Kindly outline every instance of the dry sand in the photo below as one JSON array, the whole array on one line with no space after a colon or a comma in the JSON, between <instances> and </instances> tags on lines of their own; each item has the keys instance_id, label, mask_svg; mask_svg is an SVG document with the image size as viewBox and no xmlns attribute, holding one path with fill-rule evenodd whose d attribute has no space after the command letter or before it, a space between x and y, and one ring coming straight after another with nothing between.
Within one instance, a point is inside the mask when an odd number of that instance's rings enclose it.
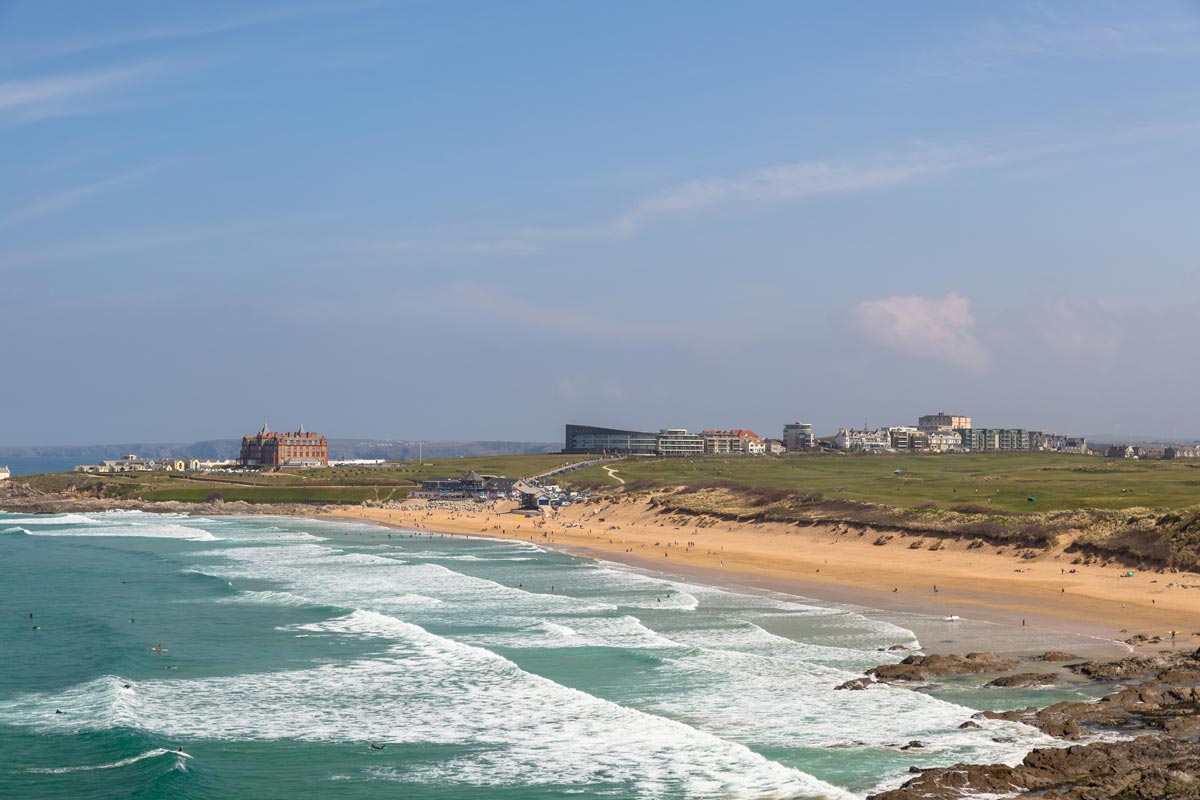
<instances>
[{"instance_id":1,"label":"dry sand","mask_svg":"<svg viewBox=\"0 0 1200 800\"><path fill-rule=\"evenodd\" d=\"M574 553L726 584L767 588L816 599L1033 627L1040 630L1123 640L1139 633L1160 635L1169 646L1171 631L1177 631L1179 647L1195 643L1200 629L1200 573L1140 572L1125 578L1126 567L1072 564L1073 555L1062 552L1068 541L1030 561L1015 556L1013 548L966 549L966 543L944 542L940 551L926 549L936 540L927 537L921 550L908 547L920 538L897 535L884 546L873 545L878 534L830 526L799 527L784 524L726 523L713 527L677 526L641 502L629 501L572 505L545 519L519 516L510 502L458 511L425 508L422 501L409 501L393 509L356 507L336 509L331 516L367 520L396 527L528 541Z\"/></svg>"}]
</instances>

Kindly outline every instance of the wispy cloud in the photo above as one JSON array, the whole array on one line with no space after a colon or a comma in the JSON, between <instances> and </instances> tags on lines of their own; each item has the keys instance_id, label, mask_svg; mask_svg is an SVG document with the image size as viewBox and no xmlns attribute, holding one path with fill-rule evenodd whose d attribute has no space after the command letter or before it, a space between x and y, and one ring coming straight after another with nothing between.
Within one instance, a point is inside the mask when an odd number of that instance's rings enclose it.
<instances>
[{"instance_id":1,"label":"wispy cloud","mask_svg":"<svg viewBox=\"0 0 1200 800\"><path fill-rule=\"evenodd\" d=\"M441 239L403 239L389 242L367 241L364 246L377 250L445 255L526 255L542 252L549 243L573 240L620 240L634 236L653 223L670 218L683 218L725 209L777 203L825 195L879 189L998 160L1002 154L968 154L946 150L932 150L926 153L883 163L854 164L819 161L790 163L757 169L739 175L711 177L686 181L636 200L630 207L610 218L593 223L572 226L526 227L495 237Z\"/></svg>"},{"instance_id":2,"label":"wispy cloud","mask_svg":"<svg viewBox=\"0 0 1200 800\"><path fill-rule=\"evenodd\" d=\"M95 257L113 253L139 251L263 232L269 230L286 228L303 223L298 219L286 221L234 223L201 227L194 229L135 234L104 240L19 252L0 252L0 271L40 264Z\"/></svg>"},{"instance_id":3,"label":"wispy cloud","mask_svg":"<svg viewBox=\"0 0 1200 800\"><path fill-rule=\"evenodd\" d=\"M576 225L528 226L486 235L468 235L359 242L360 247L381 252L410 253L445 256L519 256L543 253L555 243L574 241L616 241L628 239L659 222L827 196L880 190L963 171L1054 158L1070 153L1194 135L1200 128L1200 120L1192 118L1173 121L1151 122L1072 135L1059 131L1021 131L1009 133L1003 141L969 147L928 146L909 155L852 162L809 161L781 164L729 176L716 176L685 181L634 200L626 209L606 219Z\"/></svg>"},{"instance_id":4,"label":"wispy cloud","mask_svg":"<svg viewBox=\"0 0 1200 800\"><path fill-rule=\"evenodd\" d=\"M12 124L35 122L49 118L94 113L119 105L119 94L160 71L161 67L155 64L142 64L132 66L108 68L0 82L0 121Z\"/></svg>"},{"instance_id":5,"label":"wispy cloud","mask_svg":"<svg viewBox=\"0 0 1200 800\"><path fill-rule=\"evenodd\" d=\"M142 177L149 173L162 167L168 162L159 162L134 169L106 179L43 195L13 209L0 217L0 229L8 228L40 218L64 212L83 203L96 196Z\"/></svg>"},{"instance_id":6,"label":"wispy cloud","mask_svg":"<svg viewBox=\"0 0 1200 800\"><path fill-rule=\"evenodd\" d=\"M653 322L640 322L603 317L577 309L564 308L558 305L535 303L512 294L498 286L468 281L461 281L423 293L408 293L408 298L414 307L425 313L463 314L557 332L645 342L649 338L658 341L681 341L687 338L686 331L671 325Z\"/></svg>"},{"instance_id":7,"label":"wispy cloud","mask_svg":"<svg viewBox=\"0 0 1200 800\"><path fill-rule=\"evenodd\" d=\"M382 0L346 0L335 4L313 5L295 4L268 11L224 18L152 25L134 29L47 42L37 42L7 48L4 54L6 58L27 59L62 57L99 50L149 44L158 44L206 37L273 24L319 16L330 16L387 6Z\"/></svg>"},{"instance_id":8,"label":"wispy cloud","mask_svg":"<svg viewBox=\"0 0 1200 800\"><path fill-rule=\"evenodd\" d=\"M515 237L513 238L452 240L454 239L406 239L387 241L369 241L361 243L362 248L387 253L418 253L436 255L530 255L540 251L540 246L526 238Z\"/></svg>"},{"instance_id":9,"label":"wispy cloud","mask_svg":"<svg viewBox=\"0 0 1200 800\"><path fill-rule=\"evenodd\" d=\"M1094 17L1083 19L1055 15L1000 28L982 34L969 45L977 54L1001 57L1058 57L1089 58L1113 56L1161 56L1192 55L1200 52L1200 20L1193 16L1161 17L1154 19L1140 14L1135 18L1118 18L1098 22Z\"/></svg>"},{"instance_id":10,"label":"wispy cloud","mask_svg":"<svg viewBox=\"0 0 1200 800\"><path fill-rule=\"evenodd\" d=\"M915 295L897 296L863 302L856 308L853 316L856 327L867 338L887 348L909 356L940 361L975 371L986 371L989 360L988 351L974 333L975 321L970 312L970 300L952 291L942 298L927 298Z\"/></svg>"},{"instance_id":11,"label":"wispy cloud","mask_svg":"<svg viewBox=\"0 0 1200 800\"><path fill-rule=\"evenodd\" d=\"M1137 15L1103 14L1103 7L1092 8L1086 17L1072 16L1044 8L1021 20L1008 13L1003 20L943 34L952 43L941 49L922 50L912 72L904 71L888 79L906 82L914 79L956 82L1029 69L1032 61L1051 59L1092 60L1110 58L1156 58L1200 55L1200 15L1162 12L1167 6L1137 6Z\"/></svg>"},{"instance_id":12,"label":"wispy cloud","mask_svg":"<svg viewBox=\"0 0 1200 800\"><path fill-rule=\"evenodd\" d=\"M1038 308L1030 321L1030 329L1035 330L1042 340L1041 344L1060 357L1072 359L1084 359L1090 364L1111 364L1117 356L1125 333L1122 318L1112 309L1096 303L1083 305L1063 300L1058 300Z\"/></svg>"}]
</instances>

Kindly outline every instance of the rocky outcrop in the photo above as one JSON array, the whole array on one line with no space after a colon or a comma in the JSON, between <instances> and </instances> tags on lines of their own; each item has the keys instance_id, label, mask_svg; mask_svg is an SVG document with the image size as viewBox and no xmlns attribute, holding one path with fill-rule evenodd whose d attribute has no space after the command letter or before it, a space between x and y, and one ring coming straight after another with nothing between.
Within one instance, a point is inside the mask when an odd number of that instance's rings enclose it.
<instances>
[{"instance_id":1,"label":"rocky outcrop","mask_svg":"<svg viewBox=\"0 0 1200 800\"><path fill-rule=\"evenodd\" d=\"M1054 684L1058 677L1052 673L1018 673L999 677L987 682L984 686L994 688L1014 688L1038 686L1045 686Z\"/></svg>"},{"instance_id":2,"label":"rocky outcrop","mask_svg":"<svg viewBox=\"0 0 1200 800\"><path fill-rule=\"evenodd\" d=\"M1015 668L1019 662L1010 659L1006 659L989 652L961 655L943 655L909 656L897 664L879 666L867 672L881 681L923 681L936 677L994 672L1001 672Z\"/></svg>"},{"instance_id":3,"label":"rocky outcrop","mask_svg":"<svg viewBox=\"0 0 1200 800\"><path fill-rule=\"evenodd\" d=\"M1058 703L1039 710L1033 707L1011 711L983 711L973 717L1024 722L1060 739L1075 740L1090 732L1113 731L1141 736L1120 741L1034 750L1018 765L961 765L923 770L900 788L874 795L870 800L956 800L978 794L1061 800L1153 800L1172 798L1196 800L1200 795L1200 651L1130 658L1108 664L1087 662L1079 672L1086 675L1149 676L1147 680L1112 693L1095 702ZM969 720L962 727L978 727L978 723Z\"/></svg>"},{"instance_id":4,"label":"rocky outcrop","mask_svg":"<svg viewBox=\"0 0 1200 800\"><path fill-rule=\"evenodd\" d=\"M847 681L835 687L834 690L864 690L877 682L868 677L864 677Z\"/></svg>"},{"instance_id":5,"label":"rocky outcrop","mask_svg":"<svg viewBox=\"0 0 1200 800\"><path fill-rule=\"evenodd\" d=\"M1082 734L1076 719L1063 706L1084 704L1071 704L1061 703L1039 710L1034 707L1008 711L985 711L977 713L975 717L981 719L994 719L1020 722L1037 728L1049 735L1069 740L1077 740Z\"/></svg>"},{"instance_id":6,"label":"rocky outcrop","mask_svg":"<svg viewBox=\"0 0 1200 800\"><path fill-rule=\"evenodd\" d=\"M1193 798L1200 795L1200 743L1145 735L1129 741L1096 743L1059 749L1035 749L1017 766L960 764L950 767L925 770L900 788L871 796L870 800L957 800L974 793L1027 796L1031 793L1057 800L1161 800L1165 798Z\"/></svg>"},{"instance_id":7,"label":"rocky outcrop","mask_svg":"<svg viewBox=\"0 0 1200 800\"><path fill-rule=\"evenodd\" d=\"M1033 661L1052 662L1061 662L1082 660L1077 655L1062 651L1048 651L1042 654L1030 657L1029 660Z\"/></svg>"},{"instance_id":8,"label":"rocky outcrop","mask_svg":"<svg viewBox=\"0 0 1200 800\"><path fill-rule=\"evenodd\" d=\"M1099 682L1118 682L1149 677L1163 670L1182 663L1200 663L1200 650L1182 654L1165 653L1149 656L1134 656L1116 661L1107 662L1088 661L1077 664L1068 665L1068 669L1077 674L1085 676Z\"/></svg>"}]
</instances>

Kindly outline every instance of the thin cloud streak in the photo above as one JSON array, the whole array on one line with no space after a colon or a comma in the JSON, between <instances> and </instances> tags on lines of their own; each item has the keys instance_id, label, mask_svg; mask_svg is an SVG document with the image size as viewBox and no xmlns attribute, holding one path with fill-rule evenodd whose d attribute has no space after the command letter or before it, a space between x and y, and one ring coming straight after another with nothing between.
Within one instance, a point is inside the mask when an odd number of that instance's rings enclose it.
<instances>
[{"instance_id":1,"label":"thin cloud streak","mask_svg":"<svg viewBox=\"0 0 1200 800\"><path fill-rule=\"evenodd\" d=\"M540 252L540 248L530 241L516 238L488 240L461 240L411 239L388 241L369 241L359 244L365 249L388 253L416 253L436 255L530 255Z\"/></svg>"},{"instance_id":2,"label":"thin cloud streak","mask_svg":"<svg viewBox=\"0 0 1200 800\"><path fill-rule=\"evenodd\" d=\"M170 163L165 161L143 166L103 180L42 196L12 210L0 218L0 229L8 228L44 217L62 213L114 188L136 180Z\"/></svg>"},{"instance_id":3,"label":"thin cloud streak","mask_svg":"<svg viewBox=\"0 0 1200 800\"><path fill-rule=\"evenodd\" d=\"M648 340L685 342L690 338L686 330L672 325L609 319L576 309L564 309L554 305L540 305L510 294L498 287L471 281L460 281L423 293L407 295L406 301L416 311L444 316L448 314L464 314L476 317L482 316L499 321L557 332L644 343Z\"/></svg>"},{"instance_id":4,"label":"thin cloud streak","mask_svg":"<svg viewBox=\"0 0 1200 800\"><path fill-rule=\"evenodd\" d=\"M667 218L683 218L719 209L762 204L771 204L818 196L880 189L966 168L985 165L1004 158L1004 154L965 156L946 151L894 162L870 165L838 164L821 161L784 164L755 170L740 175L690 180L640 199L627 210L607 220L588 225L547 227L527 227L499 237L472 239L405 239L392 242L366 242L361 245L374 250L444 255L530 255L542 252L553 242L577 240L623 240L634 236L652 224Z\"/></svg>"},{"instance_id":5,"label":"thin cloud streak","mask_svg":"<svg viewBox=\"0 0 1200 800\"><path fill-rule=\"evenodd\" d=\"M143 64L134 66L110 68L10 81L0 83L0 121L16 124L35 122L54 117L82 115L104 109L115 94L160 71L161 67L156 64Z\"/></svg>"},{"instance_id":6,"label":"thin cloud streak","mask_svg":"<svg viewBox=\"0 0 1200 800\"><path fill-rule=\"evenodd\" d=\"M1187 15L1165 16L1149 20L1142 16L1098 21L1093 18L1081 19L1046 13L1036 18L1016 23L1001 23L957 32L958 42L942 50L922 53L913 73L887 78L907 83L927 79L955 83L1004 74L1013 71L1029 72L1031 59L1090 60L1109 58L1156 58L1193 56L1200 53L1200 19ZM953 37L955 32L947 32L947 37Z\"/></svg>"},{"instance_id":7,"label":"thin cloud streak","mask_svg":"<svg viewBox=\"0 0 1200 800\"><path fill-rule=\"evenodd\" d=\"M1200 22L1191 16L1156 20L1135 19L1117 20L1099 24L1069 19L1053 19L1016 26L997 35L982 38L973 44L972 49L980 53L1008 57L1023 58L1031 56L1089 58L1112 56L1166 56L1193 55L1200 52Z\"/></svg>"},{"instance_id":8,"label":"thin cloud streak","mask_svg":"<svg viewBox=\"0 0 1200 800\"><path fill-rule=\"evenodd\" d=\"M929 148L924 154L873 163L798 162L762 168L738 175L689 180L637 200L627 210L599 223L570 226L525 227L493 237L463 238L410 238L398 240L360 242L358 246L376 251L447 256L514 256L543 254L554 243L568 241L618 241L628 239L661 220L694 216L724 209L787 202L822 196L879 190L969 169L981 169L1093 149L1191 135L1200 129L1200 121L1192 119L1179 122L1148 123L1079 138L1055 137L1043 134L1012 135L1003 146L969 148Z\"/></svg>"},{"instance_id":9,"label":"thin cloud streak","mask_svg":"<svg viewBox=\"0 0 1200 800\"><path fill-rule=\"evenodd\" d=\"M250 15L212 22L151 27L103 36L80 38L8 49L4 55L9 58L29 60L73 55L98 50L142 44L151 44L200 38L294 20L374 9L387 5L377 0L365 0L365 2L345 2L330 6L279 9L273 12Z\"/></svg>"},{"instance_id":10,"label":"thin cloud streak","mask_svg":"<svg viewBox=\"0 0 1200 800\"><path fill-rule=\"evenodd\" d=\"M86 243L81 245L11 254L0 254L0 272L16 268L68 260L93 257L112 253L137 251L230 237L289 227L304 222L300 220L235 224L153 234L137 235L126 238Z\"/></svg>"}]
</instances>

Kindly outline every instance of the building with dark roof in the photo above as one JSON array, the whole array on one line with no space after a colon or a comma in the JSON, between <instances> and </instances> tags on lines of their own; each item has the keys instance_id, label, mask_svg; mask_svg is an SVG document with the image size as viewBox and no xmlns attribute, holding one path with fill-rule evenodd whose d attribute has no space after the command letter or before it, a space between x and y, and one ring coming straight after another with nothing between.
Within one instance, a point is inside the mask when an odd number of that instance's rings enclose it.
<instances>
[{"instance_id":1,"label":"building with dark roof","mask_svg":"<svg viewBox=\"0 0 1200 800\"><path fill-rule=\"evenodd\" d=\"M637 454L654 455L658 453L658 433L623 430L581 425L567 424L565 430L565 446L563 452L581 454L592 453Z\"/></svg>"},{"instance_id":2,"label":"building with dark roof","mask_svg":"<svg viewBox=\"0 0 1200 800\"><path fill-rule=\"evenodd\" d=\"M302 466L328 466L328 449L326 437L305 431L302 424L296 432L283 433L271 431L265 423L263 427L256 435L242 437L240 461L243 466L269 466L273 467L289 465Z\"/></svg>"}]
</instances>

